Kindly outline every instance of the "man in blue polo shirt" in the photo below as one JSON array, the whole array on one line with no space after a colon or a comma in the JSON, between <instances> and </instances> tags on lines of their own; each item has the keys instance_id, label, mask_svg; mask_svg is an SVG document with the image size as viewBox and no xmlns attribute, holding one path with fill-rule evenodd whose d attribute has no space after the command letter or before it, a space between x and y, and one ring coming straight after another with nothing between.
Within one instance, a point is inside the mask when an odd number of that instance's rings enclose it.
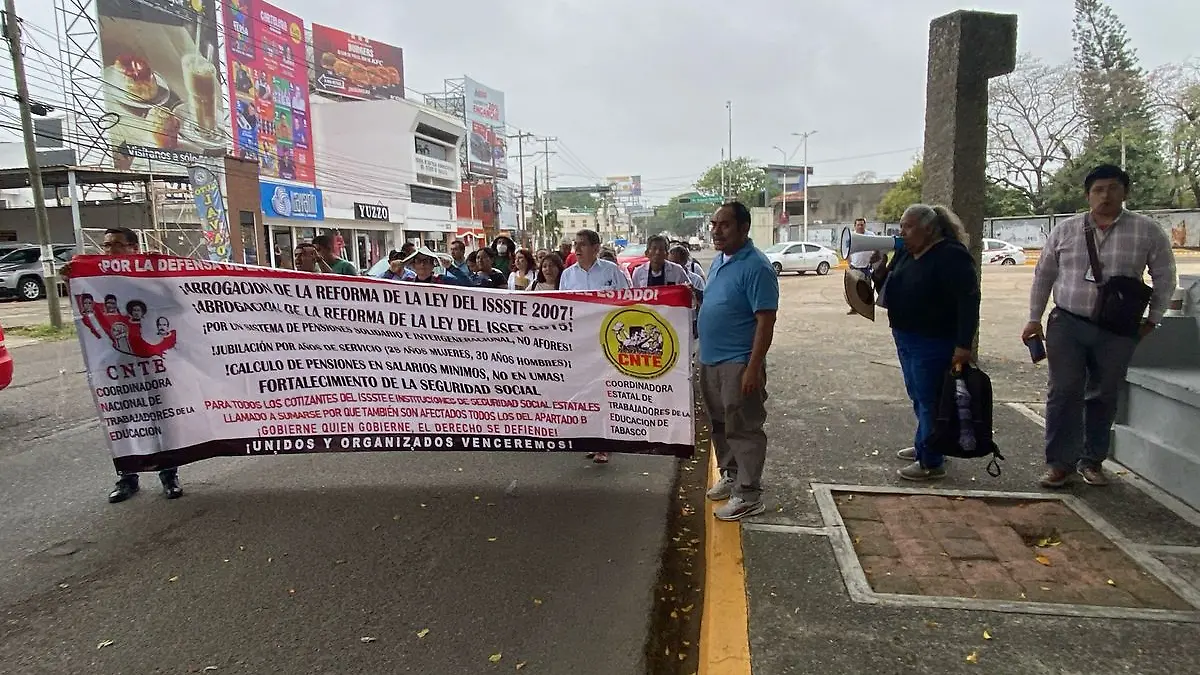
<instances>
[{"instance_id":1,"label":"man in blue polo shirt","mask_svg":"<svg viewBox=\"0 0 1200 675\"><path fill-rule=\"evenodd\" d=\"M711 501L729 500L713 512L718 519L731 521L763 513L761 479L765 462L767 438L763 428L766 417L766 354L771 346L779 298L778 279L770 263L748 237L752 218L745 204L735 201L723 205L710 219L713 244L720 251L711 266L698 319L700 351L700 387L712 424L712 435L721 476L706 495Z\"/></svg>"}]
</instances>

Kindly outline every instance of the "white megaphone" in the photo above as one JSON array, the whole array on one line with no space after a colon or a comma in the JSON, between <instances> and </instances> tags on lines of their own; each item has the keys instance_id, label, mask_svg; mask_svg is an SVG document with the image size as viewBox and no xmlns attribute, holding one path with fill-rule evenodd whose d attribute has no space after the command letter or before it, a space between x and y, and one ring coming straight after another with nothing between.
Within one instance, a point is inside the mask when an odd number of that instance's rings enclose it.
<instances>
[{"instance_id":1,"label":"white megaphone","mask_svg":"<svg viewBox=\"0 0 1200 675\"><path fill-rule=\"evenodd\" d=\"M851 228L844 228L840 238L839 253L843 259L848 259L851 254L866 251L890 252L902 250L903 246L903 239L897 236L865 234L856 233Z\"/></svg>"}]
</instances>

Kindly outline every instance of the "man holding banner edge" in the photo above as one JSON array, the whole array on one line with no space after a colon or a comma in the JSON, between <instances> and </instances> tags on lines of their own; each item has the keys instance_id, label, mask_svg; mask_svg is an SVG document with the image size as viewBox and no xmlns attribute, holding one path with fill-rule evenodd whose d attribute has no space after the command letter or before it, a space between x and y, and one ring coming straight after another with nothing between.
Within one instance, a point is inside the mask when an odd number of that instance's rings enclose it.
<instances>
[{"instance_id":1,"label":"man holding banner edge","mask_svg":"<svg viewBox=\"0 0 1200 675\"><path fill-rule=\"evenodd\" d=\"M110 228L105 231L102 247L104 255L113 256L132 255L140 252L137 234L131 228ZM108 496L109 503L118 503L128 499L138 492L140 488L138 472L124 472L117 470L118 479ZM177 467L163 468L158 473L166 499L176 499L184 495L178 479ZM70 280L71 263L69 262L61 268L60 275L69 286ZM85 314L80 320L87 322L88 318Z\"/></svg>"}]
</instances>

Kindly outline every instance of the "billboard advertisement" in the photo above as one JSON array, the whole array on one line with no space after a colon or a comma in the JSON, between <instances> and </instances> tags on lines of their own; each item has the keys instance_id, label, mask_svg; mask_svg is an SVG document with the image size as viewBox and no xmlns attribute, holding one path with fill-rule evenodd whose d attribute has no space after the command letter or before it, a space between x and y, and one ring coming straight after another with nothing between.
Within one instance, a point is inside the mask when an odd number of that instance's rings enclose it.
<instances>
[{"instance_id":1,"label":"billboard advertisement","mask_svg":"<svg viewBox=\"0 0 1200 675\"><path fill-rule=\"evenodd\" d=\"M318 24L312 24L313 59L312 82L316 91L342 97L368 100L404 99L403 53L401 48Z\"/></svg>"},{"instance_id":2,"label":"billboard advertisement","mask_svg":"<svg viewBox=\"0 0 1200 675\"><path fill-rule=\"evenodd\" d=\"M235 154L239 157L259 161L261 176L311 184L315 182L309 111L309 96L304 25L302 19L261 0L225 0L226 56Z\"/></svg>"},{"instance_id":3,"label":"billboard advertisement","mask_svg":"<svg viewBox=\"0 0 1200 675\"><path fill-rule=\"evenodd\" d=\"M188 165L222 158L229 143L229 118L224 106L219 75L220 60L215 0L96 0L100 49L103 66L101 86L106 113L113 123L106 133L115 168L187 176Z\"/></svg>"},{"instance_id":4,"label":"billboard advertisement","mask_svg":"<svg viewBox=\"0 0 1200 675\"><path fill-rule=\"evenodd\" d=\"M508 177L506 150L504 96L503 92L485 86L469 78L464 79L465 98L465 120L470 134L467 146L468 172L472 175L504 179Z\"/></svg>"},{"instance_id":5,"label":"billboard advertisement","mask_svg":"<svg viewBox=\"0 0 1200 675\"><path fill-rule=\"evenodd\" d=\"M605 179L612 190L612 195L616 201L622 204L631 204L638 203L642 195L642 183L641 176L610 176Z\"/></svg>"}]
</instances>

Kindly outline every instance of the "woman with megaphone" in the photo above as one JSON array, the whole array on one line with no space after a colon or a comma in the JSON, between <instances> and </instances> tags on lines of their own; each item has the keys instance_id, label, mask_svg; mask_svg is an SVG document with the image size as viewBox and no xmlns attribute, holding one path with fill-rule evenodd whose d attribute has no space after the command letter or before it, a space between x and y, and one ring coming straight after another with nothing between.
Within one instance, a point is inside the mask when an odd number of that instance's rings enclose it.
<instances>
[{"instance_id":1,"label":"woman with megaphone","mask_svg":"<svg viewBox=\"0 0 1200 675\"><path fill-rule=\"evenodd\" d=\"M929 450L927 442L933 429L942 384L948 369L968 365L979 322L980 289L974 261L967 247L967 235L958 217L946 207L914 204L904 212L900 223L903 246L886 266L879 266L874 275L875 286L880 289L880 306L886 306L906 389L917 418L914 446L897 452L900 458L912 462L898 472L903 479L919 481L945 477L944 457Z\"/></svg>"}]
</instances>

